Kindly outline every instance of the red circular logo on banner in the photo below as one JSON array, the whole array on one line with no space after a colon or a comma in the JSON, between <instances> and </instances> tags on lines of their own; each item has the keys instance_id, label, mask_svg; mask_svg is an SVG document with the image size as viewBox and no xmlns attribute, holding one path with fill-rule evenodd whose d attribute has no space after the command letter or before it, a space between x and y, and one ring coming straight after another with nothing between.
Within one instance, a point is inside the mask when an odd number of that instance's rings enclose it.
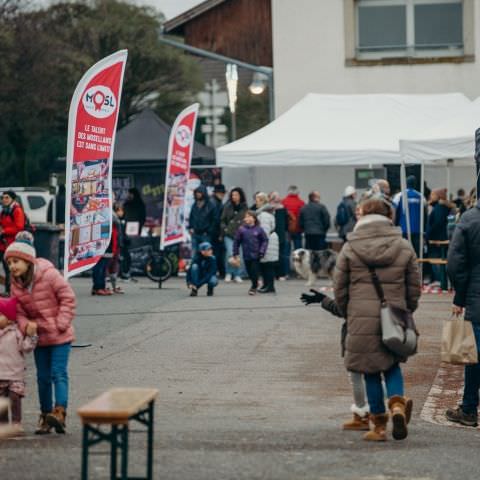
<instances>
[{"instance_id":1,"label":"red circular logo on banner","mask_svg":"<svg viewBox=\"0 0 480 480\"><path fill-rule=\"evenodd\" d=\"M96 118L107 118L115 112L117 106L117 102L115 96L109 87L101 85L97 85L89 88L84 94L82 100L83 105L87 113Z\"/></svg>"}]
</instances>

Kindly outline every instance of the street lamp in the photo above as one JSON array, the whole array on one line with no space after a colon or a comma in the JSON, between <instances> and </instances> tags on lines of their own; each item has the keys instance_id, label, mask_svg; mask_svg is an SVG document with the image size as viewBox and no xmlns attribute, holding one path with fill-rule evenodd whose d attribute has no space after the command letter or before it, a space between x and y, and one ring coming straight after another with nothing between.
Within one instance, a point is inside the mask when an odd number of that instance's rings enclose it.
<instances>
[{"instance_id":1,"label":"street lamp","mask_svg":"<svg viewBox=\"0 0 480 480\"><path fill-rule=\"evenodd\" d=\"M237 100L238 78L238 72L236 64L226 64L226 81L228 96L230 113L231 113L231 139L233 142L236 138L236 104Z\"/></svg>"},{"instance_id":2,"label":"street lamp","mask_svg":"<svg viewBox=\"0 0 480 480\"><path fill-rule=\"evenodd\" d=\"M250 85L249 86L249 91L254 95L258 95L262 94L265 90L267 85L268 79L268 77L264 74L260 72L254 72L252 77L252 81Z\"/></svg>"},{"instance_id":3,"label":"street lamp","mask_svg":"<svg viewBox=\"0 0 480 480\"><path fill-rule=\"evenodd\" d=\"M234 64L241 68L244 68L251 71L261 73L264 75L267 80L269 95L269 117L271 122L275 119L274 102L274 92L273 69L270 67L257 66L236 59L195 47L190 46L167 38L163 35L161 35L158 40L164 44L177 48L198 56L222 62L226 64Z\"/></svg>"}]
</instances>

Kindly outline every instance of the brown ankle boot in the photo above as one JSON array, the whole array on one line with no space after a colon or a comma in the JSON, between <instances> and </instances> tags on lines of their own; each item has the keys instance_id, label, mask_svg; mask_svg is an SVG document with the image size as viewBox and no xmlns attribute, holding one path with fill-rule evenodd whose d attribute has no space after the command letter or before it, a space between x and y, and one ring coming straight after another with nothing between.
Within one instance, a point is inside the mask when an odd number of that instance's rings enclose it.
<instances>
[{"instance_id":1,"label":"brown ankle boot","mask_svg":"<svg viewBox=\"0 0 480 480\"><path fill-rule=\"evenodd\" d=\"M406 404L405 407L405 413L407 425L410 423L413 407L413 400L407 397L405 397Z\"/></svg>"},{"instance_id":2,"label":"brown ankle boot","mask_svg":"<svg viewBox=\"0 0 480 480\"><path fill-rule=\"evenodd\" d=\"M386 428L388 420L388 414L384 414L380 414L374 415L370 414L370 419L373 424L373 429L368 432L363 436L364 440L371 441L387 441L386 432Z\"/></svg>"},{"instance_id":3,"label":"brown ankle boot","mask_svg":"<svg viewBox=\"0 0 480 480\"><path fill-rule=\"evenodd\" d=\"M65 432L66 423L65 425L66 416L66 412L65 408L60 406L56 406L51 414L47 414L46 419L47 424L51 427L55 429L56 433L62 434L66 433Z\"/></svg>"},{"instance_id":4,"label":"brown ankle boot","mask_svg":"<svg viewBox=\"0 0 480 480\"><path fill-rule=\"evenodd\" d=\"M37 429L35 430L35 434L38 435L42 435L51 433L51 427L47 424L46 419L47 414L40 414Z\"/></svg>"},{"instance_id":5,"label":"brown ankle boot","mask_svg":"<svg viewBox=\"0 0 480 480\"><path fill-rule=\"evenodd\" d=\"M369 412L367 406L363 408L357 407L357 405L353 404L350 409L353 414L353 419L344 423L343 426L343 430L364 431L369 431Z\"/></svg>"},{"instance_id":6,"label":"brown ankle boot","mask_svg":"<svg viewBox=\"0 0 480 480\"><path fill-rule=\"evenodd\" d=\"M406 409L407 401L405 397L397 396L393 396L388 400L388 405L392 419L393 426L392 435L394 439L398 440L402 440L406 438L408 434ZM411 408L410 413L411 415Z\"/></svg>"}]
</instances>

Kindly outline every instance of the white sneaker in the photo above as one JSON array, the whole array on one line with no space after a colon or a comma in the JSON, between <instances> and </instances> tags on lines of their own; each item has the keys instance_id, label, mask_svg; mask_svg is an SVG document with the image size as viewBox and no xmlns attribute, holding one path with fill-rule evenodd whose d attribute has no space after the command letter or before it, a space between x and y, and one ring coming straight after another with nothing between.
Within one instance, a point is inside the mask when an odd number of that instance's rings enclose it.
<instances>
[{"instance_id":1,"label":"white sneaker","mask_svg":"<svg viewBox=\"0 0 480 480\"><path fill-rule=\"evenodd\" d=\"M243 281L241 277L240 276L236 276L234 279L235 282L241 284L239 283L243 283Z\"/></svg>"},{"instance_id":2,"label":"white sneaker","mask_svg":"<svg viewBox=\"0 0 480 480\"><path fill-rule=\"evenodd\" d=\"M232 280L232 275L230 274L226 274L224 280L226 283L230 283Z\"/></svg>"}]
</instances>

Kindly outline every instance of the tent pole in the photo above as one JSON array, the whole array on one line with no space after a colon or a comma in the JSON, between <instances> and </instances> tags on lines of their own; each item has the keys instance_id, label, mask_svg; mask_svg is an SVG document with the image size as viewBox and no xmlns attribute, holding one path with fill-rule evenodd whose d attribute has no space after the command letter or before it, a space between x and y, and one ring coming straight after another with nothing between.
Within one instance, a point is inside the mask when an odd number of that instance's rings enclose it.
<instances>
[{"instance_id":1,"label":"tent pole","mask_svg":"<svg viewBox=\"0 0 480 480\"><path fill-rule=\"evenodd\" d=\"M407 234L407 238L411 244L412 238L411 232L410 213L408 198L406 179L406 166L404 161L402 158L401 169L401 173L400 177L401 179L402 201L403 209L405 213L406 220Z\"/></svg>"},{"instance_id":2,"label":"tent pole","mask_svg":"<svg viewBox=\"0 0 480 480\"><path fill-rule=\"evenodd\" d=\"M453 164L453 159L448 159L446 165L446 180L447 194L447 198L448 202L450 200L451 188L451 167Z\"/></svg>"},{"instance_id":3,"label":"tent pole","mask_svg":"<svg viewBox=\"0 0 480 480\"><path fill-rule=\"evenodd\" d=\"M421 187L420 191L421 193L420 216L420 234L419 245L420 253L420 260L423 260L424 256L424 220L425 220L424 216L425 210L424 205L424 201L425 187L424 189L425 167L423 160L421 166ZM420 271L421 283L423 287L423 263L420 263Z\"/></svg>"}]
</instances>

